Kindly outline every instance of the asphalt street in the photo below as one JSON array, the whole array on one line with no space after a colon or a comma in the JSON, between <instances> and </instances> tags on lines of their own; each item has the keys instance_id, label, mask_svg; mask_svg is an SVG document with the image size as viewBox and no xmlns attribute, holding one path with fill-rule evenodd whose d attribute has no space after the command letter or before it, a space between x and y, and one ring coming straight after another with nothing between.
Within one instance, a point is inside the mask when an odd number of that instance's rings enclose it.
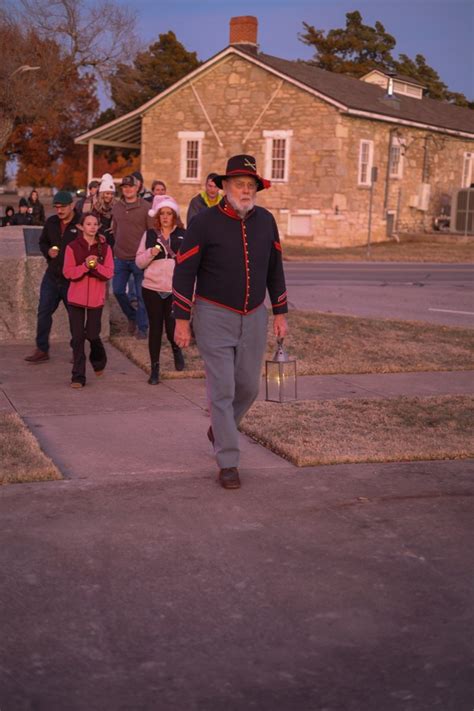
<instances>
[{"instance_id":1,"label":"asphalt street","mask_svg":"<svg viewBox=\"0 0 474 711\"><path fill-rule=\"evenodd\" d=\"M54 344L50 361L36 367L24 362L22 345L1 346L0 412L18 412L66 477L61 481L0 487L0 710L14 711L471 711L474 697L472 575L474 562L472 540L473 480L470 460L352 464L299 468L242 435L241 490L230 493L217 486L215 461L207 436L206 392L202 379L166 380L158 387L149 387L144 373L110 345L105 377L89 379L84 391L72 391L68 386L71 365L68 344ZM469 388L468 373L407 373L306 378L303 387L310 398L385 397L406 394L456 393Z\"/></svg>"},{"instance_id":2,"label":"asphalt street","mask_svg":"<svg viewBox=\"0 0 474 711\"><path fill-rule=\"evenodd\" d=\"M422 321L455 326L474 327L474 267L468 264L431 264L383 263L285 262L285 268L290 306L300 309L313 309L324 312L369 317Z\"/></svg>"}]
</instances>

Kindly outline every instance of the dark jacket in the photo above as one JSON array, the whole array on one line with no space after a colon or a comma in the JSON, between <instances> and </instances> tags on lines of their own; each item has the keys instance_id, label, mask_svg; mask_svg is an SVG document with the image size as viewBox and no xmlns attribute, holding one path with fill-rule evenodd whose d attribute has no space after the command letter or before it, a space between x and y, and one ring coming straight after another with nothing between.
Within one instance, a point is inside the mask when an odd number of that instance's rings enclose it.
<instances>
[{"instance_id":1,"label":"dark jacket","mask_svg":"<svg viewBox=\"0 0 474 711\"><path fill-rule=\"evenodd\" d=\"M254 310L264 302L268 290L274 314L282 314L288 311L281 247L276 223L271 213L262 207L256 207L242 220L224 198L218 206L209 208L196 216L191 222L178 255L173 282L174 301L173 306L175 318L190 319L194 288L196 298L205 300L244 315Z\"/></svg>"},{"instance_id":2,"label":"dark jacket","mask_svg":"<svg viewBox=\"0 0 474 711\"><path fill-rule=\"evenodd\" d=\"M24 225L22 226L32 225L32 217L30 213L21 213L19 212L14 215L12 223L14 225Z\"/></svg>"},{"instance_id":3,"label":"dark jacket","mask_svg":"<svg viewBox=\"0 0 474 711\"><path fill-rule=\"evenodd\" d=\"M31 225L40 226L44 225L45 221L45 213L43 204L39 201L33 201L30 199L28 199L28 204L30 209L30 213L32 217Z\"/></svg>"},{"instance_id":4,"label":"dark jacket","mask_svg":"<svg viewBox=\"0 0 474 711\"><path fill-rule=\"evenodd\" d=\"M3 218L2 216L2 227L4 227L14 225L14 210L12 206L8 205L5 209L5 214ZM9 214L6 213L8 212Z\"/></svg>"},{"instance_id":5,"label":"dark jacket","mask_svg":"<svg viewBox=\"0 0 474 711\"><path fill-rule=\"evenodd\" d=\"M191 219L195 216L201 211L209 209L204 200L201 194L199 193L191 199L188 207L186 221L187 226L189 226Z\"/></svg>"},{"instance_id":6,"label":"dark jacket","mask_svg":"<svg viewBox=\"0 0 474 711\"><path fill-rule=\"evenodd\" d=\"M43 228L39 241L39 246L42 253L46 258L48 265L46 270L51 276L55 277L58 281L66 283L67 281L63 275L64 252L67 245L75 239L78 235L77 223L79 218L74 212L72 219L67 225L63 234L61 236L61 230L60 219L56 214L47 219ZM54 246L60 247L58 257L51 258L48 254L48 250Z\"/></svg>"},{"instance_id":7,"label":"dark jacket","mask_svg":"<svg viewBox=\"0 0 474 711\"><path fill-rule=\"evenodd\" d=\"M95 208L91 211L97 218L99 222L100 226L99 232L104 236L108 245L113 248L115 243L114 236L112 230L112 213L111 209L108 213L101 212Z\"/></svg>"}]
</instances>

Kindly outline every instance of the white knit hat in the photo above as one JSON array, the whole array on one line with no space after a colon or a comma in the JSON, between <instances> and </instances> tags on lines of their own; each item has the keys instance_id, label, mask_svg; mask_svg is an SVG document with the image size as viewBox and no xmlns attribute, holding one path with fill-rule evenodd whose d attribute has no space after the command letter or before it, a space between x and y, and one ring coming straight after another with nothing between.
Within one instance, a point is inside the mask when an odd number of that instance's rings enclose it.
<instances>
[{"instance_id":1,"label":"white knit hat","mask_svg":"<svg viewBox=\"0 0 474 711\"><path fill-rule=\"evenodd\" d=\"M102 175L100 185L98 191L99 193L104 192L111 192L116 193L116 188L114 183L113 178L110 173L106 173Z\"/></svg>"},{"instance_id":2,"label":"white knit hat","mask_svg":"<svg viewBox=\"0 0 474 711\"><path fill-rule=\"evenodd\" d=\"M155 217L159 210L164 207L168 207L172 209L176 214L179 218L179 207L176 201L171 196L165 195L158 195L154 197L152 207L148 212L149 217Z\"/></svg>"}]
</instances>

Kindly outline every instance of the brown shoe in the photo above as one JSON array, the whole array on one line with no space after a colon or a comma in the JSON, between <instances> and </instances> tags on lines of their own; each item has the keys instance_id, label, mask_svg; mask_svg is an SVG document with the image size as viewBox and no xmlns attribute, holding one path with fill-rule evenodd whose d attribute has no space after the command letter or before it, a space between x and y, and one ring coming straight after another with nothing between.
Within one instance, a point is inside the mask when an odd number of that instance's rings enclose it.
<instances>
[{"instance_id":1,"label":"brown shoe","mask_svg":"<svg viewBox=\"0 0 474 711\"><path fill-rule=\"evenodd\" d=\"M74 389L80 389L84 387L84 384L80 382L74 381L72 383L71 381L70 387Z\"/></svg>"},{"instance_id":2,"label":"brown shoe","mask_svg":"<svg viewBox=\"0 0 474 711\"><path fill-rule=\"evenodd\" d=\"M132 336L135 335L136 329L136 321L131 319L128 322L128 334Z\"/></svg>"},{"instance_id":3,"label":"brown shoe","mask_svg":"<svg viewBox=\"0 0 474 711\"><path fill-rule=\"evenodd\" d=\"M49 360L49 354L38 349L37 349L29 356L25 357L25 361L36 364L38 363L45 362Z\"/></svg>"},{"instance_id":4,"label":"brown shoe","mask_svg":"<svg viewBox=\"0 0 474 711\"><path fill-rule=\"evenodd\" d=\"M219 473L219 482L224 489L239 489L241 485L238 471L236 467L232 467L230 468L222 468Z\"/></svg>"}]
</instances>

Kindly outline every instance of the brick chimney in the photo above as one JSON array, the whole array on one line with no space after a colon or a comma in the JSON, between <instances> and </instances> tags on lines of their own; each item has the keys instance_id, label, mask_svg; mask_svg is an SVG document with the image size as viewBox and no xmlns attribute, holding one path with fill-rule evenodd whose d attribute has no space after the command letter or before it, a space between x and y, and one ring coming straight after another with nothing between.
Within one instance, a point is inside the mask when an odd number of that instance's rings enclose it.
<instances>
[{"instance_id":1,"label":"brick chimney","mask_svg":"<svg viewBox=\"0 0 474 711\"><path fill-rule=\"evenodd\" d=\"M257 51L257 44L258 22L257 18L253 16L239 16L230 19L230 34L229 45L243 45L248 49Z\"/></svg>"}]
</instances>

